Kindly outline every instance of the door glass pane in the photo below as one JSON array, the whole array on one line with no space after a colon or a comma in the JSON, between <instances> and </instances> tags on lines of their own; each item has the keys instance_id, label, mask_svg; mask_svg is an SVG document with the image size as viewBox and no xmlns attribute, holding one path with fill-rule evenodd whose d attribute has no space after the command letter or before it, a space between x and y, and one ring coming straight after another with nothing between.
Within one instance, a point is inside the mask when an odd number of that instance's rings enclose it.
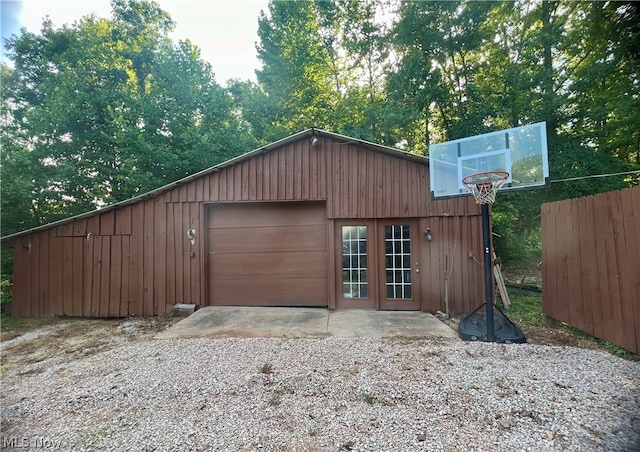
<instances>
[{"instance_id":1,"label":"door glass pane","mask_svg":"<svg viewBox=\"0 0 640 452\"><path fill-rule=\"evenodd\" d=\"M412 298L411 265L411 232L410 225L386 225L384 234L385 238L385 255L386 293L388 299L408 299Z\"/></svg>"},{"instance_id":2,"label":"door glass pane","mask_svg":"<svg viewBox=\"0 0 640 452\"><path fill-rule=\"evenodd\" d=\"M367 246L367 226L342 226L342 236L343 286L343 298L368 298L368 269Z\"/></svg>"},{"instance_id":3,"label":"door glass pane","mask_svg":"<svg viewBox=\"0 0 640 452\"><path fill-rule=\"evenodd\" d=\"M392 285L387 284L387 298L390 299L396 298L395 295L394 286Z\"/></svg>"}]
</instances>

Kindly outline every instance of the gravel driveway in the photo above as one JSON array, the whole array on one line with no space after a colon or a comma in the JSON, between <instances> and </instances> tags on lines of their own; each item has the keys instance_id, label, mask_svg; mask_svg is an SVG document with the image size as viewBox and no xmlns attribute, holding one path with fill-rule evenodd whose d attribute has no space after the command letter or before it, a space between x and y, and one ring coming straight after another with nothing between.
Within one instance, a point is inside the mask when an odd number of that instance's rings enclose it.
<instances>
[{"instance_id":1,"label":"gravel driveway","mask_svg":"<svg viewBox=\"0 0 640 452\"><path fill-rule=\"evenodd\" d=\"M27 450L22 447L67 450L119 450L330 451L349 450L394 451L498 451L597 450L630 451L640 448L640 365L599 351L527 344L507 345L462 342L456 339L423 339L317 338L313 339L253 338L151 340L149 334L133 334L121 325L101 333L89 326L73 335L65 333L65 324L39 334L3 343L1 413L3 450Z\"/></svg>"}]
</instances>

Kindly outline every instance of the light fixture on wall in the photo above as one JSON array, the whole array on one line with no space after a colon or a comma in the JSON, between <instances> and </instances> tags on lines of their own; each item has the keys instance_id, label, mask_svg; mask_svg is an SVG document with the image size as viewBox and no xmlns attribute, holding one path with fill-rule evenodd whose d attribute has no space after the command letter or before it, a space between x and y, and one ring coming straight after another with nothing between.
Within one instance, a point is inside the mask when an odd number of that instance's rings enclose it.
<instances>
[{"instance_id":1,"label":"light fixture on wall","mask_svg":"<svg viewBox=\"0 0 640 452\"><path fill-rule=\"evenodd\" d=\"M315 146L317 144L318 140L319 139L315 136L313 136L310 140L310 144L311 146Z\"/></svg>"},{"instance_id":2,"label":"light fixture on wall","mask_svg":"<svg viewBox=\"0 0 640 452\"><path fill-rule=\"evenodd\" d=\"M427 228L425 232L425 239L428 241L432 241L433 239L433 237L432 232L430 228Z\"/></svg>"},{"instance_id":3,"label":"light fixture on wall","mask_svg":"<svg viewBox=\"0 0 640 452\"><path fill-rule=\"evenodd\" d=\"M191 245L195 245L196 231L196 229L192 228L187 230L187 237L191 243Z\"/></svg>"}]
</instances>

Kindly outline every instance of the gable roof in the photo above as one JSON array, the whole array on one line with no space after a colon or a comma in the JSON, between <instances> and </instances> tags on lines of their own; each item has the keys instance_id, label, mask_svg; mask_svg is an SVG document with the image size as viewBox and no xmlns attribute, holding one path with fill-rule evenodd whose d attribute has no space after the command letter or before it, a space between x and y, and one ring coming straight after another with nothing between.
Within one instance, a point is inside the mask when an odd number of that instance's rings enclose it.
<instances>
[{"instance_id":1,"label":"gable roof","mask_svg":"<svg viewBox=\"0 0 640 452\"><path fill-rule=\"evenodd\" d=\"M322 137L348 144L357 144L367 149L378 152L398 158L407 159L421 164L428 165L428 157L412 153L395 148L382 145L316 128L310 128L266 145L226 161L155 189L132 198L122 201L94 210L9 235L1 238L3 244L11 240L36 232L63 225L81 219L100 214L149 199L152 199L166 192L216 171L238 164L258 155L273 151L289 144L314 137Z\"/></svg>"}]
</instances>

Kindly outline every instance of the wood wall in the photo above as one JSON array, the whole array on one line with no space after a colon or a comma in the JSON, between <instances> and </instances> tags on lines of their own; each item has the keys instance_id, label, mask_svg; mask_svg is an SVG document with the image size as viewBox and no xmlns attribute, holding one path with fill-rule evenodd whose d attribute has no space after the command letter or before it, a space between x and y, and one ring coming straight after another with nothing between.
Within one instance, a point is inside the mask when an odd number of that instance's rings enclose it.
<instances>
[{"instance_id":1,"label":"wood wall","mask_svg":"<svg viewBox=\"0 0 640 452\"><path fill-rule=\"evenodd\" d=\"M640 185L629 189L551 203L542 205L543 289L543 311L548 316L576 327L590 334L618 345L635 353L640 353Z\"/></svg>"},{"instance_id":2,"label":"wood wall","mask_svg":"<svg viewBox=\"0 0 640 452\"><path fill-rule=\"evenodd\" d=\"M482 243L482 225L481 216L434 216L420 219L420 231L431 229L433 238L431 242L424 240L421 244L421 257L422 267L427 267L430 271L421 273L423 279L421 284L423 300L423 311L434 313L437 311L446 312L445 294L448 295L450 311L455 314L468 313L484 303L484 275Z\"/></svg>"},{"instance_id":3,"label":"wood wall","mask_svg":"<svg viewBox=\"0 0 640 452\"><path fill-rule=\"evenodd\" d=\"M428 168L426 164L368 149L359 145L322 137L314 147L306 139L266 152L255 152L229 165L211 169L168 190L160 191L139 201L16 238L10 245L14 247L14 296L12 309L15 316L52 316L56 315L112 317L152 315L162 314L177 303L203 303L206 299L205 223L207 203L226 202L295 201L326 201L328 219L420 217L420 228L431 227L435 240L421 248L423 262L429 262L429 271L423 272L424 310L444 310L444 269L450 261L453 268L449 297L451 312L464 313L482 302L482 270L468 254L481 255L481 223L480 210L471 197L432 201L429 194ZM196 229L196 243L192 246L185 233L192 228Z\"/></svg>"}]
</instances>

